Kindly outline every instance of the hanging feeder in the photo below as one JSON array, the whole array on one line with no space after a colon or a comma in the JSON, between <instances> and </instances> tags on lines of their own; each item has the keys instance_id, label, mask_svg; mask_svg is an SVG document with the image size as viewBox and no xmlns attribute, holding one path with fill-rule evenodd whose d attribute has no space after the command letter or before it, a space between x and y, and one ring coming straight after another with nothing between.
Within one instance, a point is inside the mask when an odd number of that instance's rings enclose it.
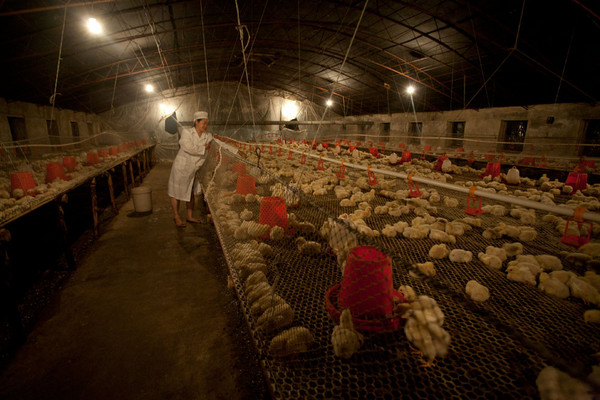
<instances>
[{"instance_id":1,"label":"hanging feeder","mask_svg":"<svg viewBox=\"0 0 600 400\"><path fill-rule=\"evenodd\" d=\"M322 161L322 157L320 154L317 166L318 171L319 170L323 170L325 169L323 159Z\"/></svg>"},{"instance_id":2,"label":"hanging feeder","mask_svg":"<svg viewBox=\"0 0 600 400\"><path fill-rule=\"evenodd\" d=\"M422 193L419 189L418 183L412 180L413 174L409 174L407 179L408 179L409 192L409 196L412 197L416 198L421 196L423 194Z\"/></svg>"},{"instance_id":3,"label":"hanging feeder","mask_svg":"<svg viewBox=\"0 0 600 400\"><path fill-rule=\"evenodd\" d=\"M476 186L471 186L468 193L467 198L467 203L465 211L466 214L474 216L479 216L484 212L481 207L481 197L474 194L474 193L477 188ZM476 200L479 203L475 204Z\"/></svg>"},{"instance_id":4,"label":"hanging feeder","mask_svg":"<svg viewBox=\"0 0 600 400\"><path fill-rule=\"evenodd\" d=\"M280 157L282 156L282 150L281 146L279 146L277 156Z\"/></svg>"},{"instance_id":5,"label":"hanging feeder","mask_svg":"<svg viewBox=\"0 0 600 400\"><path fill-rule=\"evenodd\" d=\"M289 160L293 160L292 150L290 148L287 159Z\"/></svg>"},{"instance_id":6,"label":"hanging feeder","mask_svg":"<svg viewBox=\"0 0 600 400\"><path fill-rule=\"evenodd\" d=\"M342 160L337 174L336 175L336 176L341 179L346 177L344 175L346 168L344 165L344 160Z\"/></svg>"},{"instance_id":7,"label":"hanging feeder","mask_svg":"<svg viewBox=\"0 0 600 400\"><path fill-rule=\"evenodd\" d=\"M563 236L560 240L561 242L571 246L578 247L582 246L590 241L593 226L591 221L584 221L583 217L583 213L587 211L587 209L583 207L577 207L574 211L573 217L568 218ZM587 232L587 236L582 236L568 233L568 229L571 222L577 222L577 228L580 233L581 229L584 224L588 227Z\"/></svg>"},{"instance_id":8,"label":"hanging feeder","mask_svg":"<svg viewBox=\"0 0 600 400\"><path fill-rule=\"evenodd\" d=\"M273 146L269 145L269 154L272 154L272 147Z\"/></svg>"},{"instance_id":9,"label":"hanging feeder","mask_svg":"<svg viewBox=\"0 0 600 400\"><path fill-rule=\"evenodd\" d=\"M372 186L377 184L378 182L373 172L371 170L370 172L371 166L369 166L367 167L368 179L368 184Z\"/></svg>"},{"instance_id":10,"label":"hanging feeder","mask_svg":"<svg viewBox=\"0 0 600 400\"><path fill-rule=\"evenodd\" d=\"M300 164L304 165L306 162L306 155L304 151L301 156L300 163Z\"/></svg>"}]
</instances>

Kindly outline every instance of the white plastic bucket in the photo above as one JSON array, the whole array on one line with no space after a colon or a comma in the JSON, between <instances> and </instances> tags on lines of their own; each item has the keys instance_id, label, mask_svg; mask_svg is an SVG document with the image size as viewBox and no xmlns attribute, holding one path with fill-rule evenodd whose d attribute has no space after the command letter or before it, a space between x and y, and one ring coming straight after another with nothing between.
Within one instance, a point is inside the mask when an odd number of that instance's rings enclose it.
<instances>
[{"instance_id":1,"label":"white plastic bucket","mask_svg":"<svg viewBox=\"0 0 600 400\"><path fill-rule=\"evenodd\" d=\"M152 211L152 191L150 187L144 186L140 186L132 189L132 194L135 211L139 213L148 212Z\"/></svg>"}]
</instances>

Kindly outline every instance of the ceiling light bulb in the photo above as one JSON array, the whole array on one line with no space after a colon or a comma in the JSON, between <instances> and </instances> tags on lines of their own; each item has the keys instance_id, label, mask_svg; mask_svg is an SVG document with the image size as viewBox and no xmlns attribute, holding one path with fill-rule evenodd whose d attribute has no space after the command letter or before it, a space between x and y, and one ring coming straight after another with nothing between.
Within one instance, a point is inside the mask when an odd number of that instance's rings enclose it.
<instances>
[{"instance_id":1,"label":"ceiling light bulb","mask_svg":"<svg viewBox=\"0 0 600 400\"><path fill-rule=\"evenodd\" d=\"M150 93L154 91L154 89L153 85L149 84L146 84L145 88L146 92Z\"/></svg>"},{"instance_id":2,"label":"ceiling light bulb","mask_svg":"<svg viewBox=\"0 0 600 400\"><path fill-rule=\"evenodd\" d=\"M89 18L88 21L87 26L91 33L95 34L99 34L102 32L102 28L98 21L94 18Z\"/></svg>"},{"instance_id":3,"label":"ceiling light bulb","mask_svg":"<svg viewBox=\"0 0 600 400\"><path fill-rule=\"evenodd\" d=\"M408 94L412 95L415 91L415 88L411 85L412 86L408 86L406 90Z\"/></svg>"},{"instance_id":4,"label":"ceiling light bulb","mask_svg":"<svg viewBox=\"0 0 600 400\"><path fill-rule=\"evenodd\" d=\"M326 102L326 104L329 108L330 105L331 107L333 103L331 99L328 99Z\"/></svg>"}]
</instances>

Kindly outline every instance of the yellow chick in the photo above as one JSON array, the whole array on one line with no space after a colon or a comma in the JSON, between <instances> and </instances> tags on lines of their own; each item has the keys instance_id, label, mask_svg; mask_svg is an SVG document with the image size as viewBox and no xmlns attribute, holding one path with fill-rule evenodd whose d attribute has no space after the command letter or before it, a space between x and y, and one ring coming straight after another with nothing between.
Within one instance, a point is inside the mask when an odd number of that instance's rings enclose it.
<instances>
[{"instance_id":1,"label":"yellow chick","mask_svg":"<svg viewBox=\"0 0 600 400\"><path fill-rule=\"evenodd\" d=\"M348 359L362 346L363 340L363 335L356 331L353 326L352 317L349 309L344 309L340 317L340 325L335 326L331 337L331 341L333 346L335 355L341 358Z\"/></svg>"}]
</instances>

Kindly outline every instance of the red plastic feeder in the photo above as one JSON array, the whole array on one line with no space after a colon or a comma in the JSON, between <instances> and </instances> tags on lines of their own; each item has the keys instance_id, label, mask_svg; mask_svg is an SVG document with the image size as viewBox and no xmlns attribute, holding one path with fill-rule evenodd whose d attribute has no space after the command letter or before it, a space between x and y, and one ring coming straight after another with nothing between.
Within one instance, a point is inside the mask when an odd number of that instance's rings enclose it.
<instances>
[{"instance_id":1,"label":"red plastic feeder","mask_svg":"<svg viewBox=\"0 0 600 400\"><path fill-rule=\"evenodd\" d=\"M477 188L476 186L472 186L469 191L469 193L467 196L467 203L465 211L466 214L474 216L478 216L482 214L484 212L481 207L481 197L475 195L474 193ZM476 206L471 204L471 201L477 201L478 199L478 205Z\"/></svg>"},{"instance_id":2,"label":"red plastic feeder","mask_svg":"<svg viewBox=\"0 0 600 400\"><path fill-rule=\"evenodd\" d=\"M356 146L349 146L348 149L348 150L351 154L356 148Z\"/></svg>"},{"instance_id":3,"label":"red plastic feeder","mask_svg":"<svg viewBox=\"0 0 600 400\"><path fill-rule=\"evenodd\" d=\"M403 151L401 157L400 163L410 162L412 161L411 152L407 151Z\"/></svg>"},{"instance_id":4,"label":"red plastic feeder","mask_svg":"<svg viewBox=\"0 0 600 400\"><path fill-rule=\"evenodd\" d=\"M582 207L577 207L574 211L574 216L567 219L567 222L563 236L560 240L561 242L574 247L579 247L589 242L591 238L592 229L593 227L592 222L588 221L584 221L582 216L586 209ZM581 229L584 224L588 225L587 236L581 236L567 233L569 225L574 220L577 224L579 232L581 232Z\"/></svg>"},{"instance_id":5,"label":"red plastic feeder","mask_svg":"<svg viewBox=\"0 0 600 400\"><path fill-rule=\"evenodd\" d=\"M444 155L440 155L442 156L438 157L434 170L441 171L443 162L448 159L448 156Z\"/></svg>"},{"instance_id":6,"label":"red plastic feeder","mask_svg":"<svg viewBox=\"0 0 600 400\"><path fill-rule=\"evenodd\" d=\"M261 200L259 218L259 223L268 225L272 227L279 226L286 230L287 228L287 214L285 201L280 197L265 197Z\"/></svg>"},{"instance_id":7,"label":"red plastic feeder","mask_svg":"<svg viewBox=\"0 0 600 400\"><path fill-rule=\"evenodd\" d=\"M464 148L462 147L458 147L457 149L456 147L456 152L458 153L462 153L464 152Z\"/></svg>"},{"instance_id":8,"label":"red plastic feeder","mask_svg":"<svg viewBox=\"0 0 600 400\"><path fill-rule=\"evenodd\" d=\"M378 182L373 172L371 171L370 170L371 166L368 166L367 169L368 178L368 182L367 183L372 186L377 184Z\"/></svg>"},{"instance_id":9,"label":"red plastic feeder","mask_svg":"<svg viewBox=\"0 0 600 400\"><path fill-rule=\"evenodd\" d=\"M344 174L346 169L347 168L343 165L344 163L343 159L342 161L339 168L338 173L337 172L336 176L341 179L346 177L345 176Z\"/></svg>"},{"instance_id":10,"label":"red plastic feeder","mask_svg":"<svg viewBox=\"0 0 600 400\"><path fill-rule=\"evenodd\" d=\"M290 148L287 159L289 160L293 160L293 156L292 151Z\"/></svg>"},{"instance_id":11,"label":"red plastic feeder","mask_svg":"<svg viewBox=\"0 0 600 400\"><path fill-rule=\"evenodd\" d=\"M370 154L377 158L379 158L378 149L376 148L370 148L369 151Z\"/></svg>"},{"instance_id":12,"label":"red plastic feeder","mask_svg":"<svg viewBox=\"0 0 600 400\"><path fill-rule=\"evenodd\" d=\"M238 176L236 189L236 193L243 195L250 194L254 194L256 193L254 176L250 175L244 174L239 174Z\"/></svg>"},{"instance_id":13,"label":"red plastic feeder","mask_svg":"<svg viewBox=\"0 0 600 400\"><path fill-rule=\"evenodd\" d=\"M407 179L408 179L409 192L409 196L415 198L419 197L423 194L422 193L419 189L418 183L412 180L413 174L409 174Z\"/></svg>"},{"instance_id":14,"label":"red plastic feeder","mask_svg":"<svg viewBox=\"0 0 600 400\"><path fill-rule=\"evenodd\" d=\"M99 163L99 156L97 152L89 152L88 154L87 152L86 161L87 165L94 165L98 163Z\"/></svg>"},{"instance_id":15,"label":"red plastic feeder","mask_svg":"<svg viewBox=\"0 0 600 400\"><path fill-rule=\"evenodd\" d=\"M300 164L304 165L306 162L306 155L304 151L301 156L300 163Z\"/></svg>"},{"instance_id":16,"label":"red plastic feeder","mask_svg":"<svg viewBox=\"0 0 600 400\"><path fill-rule=\"evenodd\" d=\"M62 163L65 168L68 172L73 172L77 166L77 162L74 156L64 156L63 159Z\"/></svg>"},{"instance_id":17,"label":"red plastic feeder","mask_svg":"<svg viewBox=\"0 0 600 400\"><path fill-rule=\"evenodd\" d=\"M583 190L587 188L587 173L584 173L570 172L565 182L565 185L568 185L573 187L573 192L576 192L578 190Z\"/></svg>"},{"instance_id":18,"label":"red plastic feeder","mask_svg":"<svg viewBox=\"0 0 600 400\"><path fill-rule=\"evenodd\" d=\"M493 178L499 175L501 171L500 166L501 168L501 164L498 162L488 162L486 166L486 170L483 175L481 175L482 178L489 175Z\"/></svg>"},{"instance_id":19,"label":"red plastic feeder","mask_svg":"<svg viewBox=\"0 0 600 400\"><path fill-rule=\"evenodd\" d=\"M11 178L11 192L17 189L21 189L25 192L35 188L36 186L35 180L34 180L32 172L28 171L24 171L20 172L12 172L10 176Z\"/></svg>"},{"instance_id":20,"label":"red plastic feeder","mask_svg":"<svg viewBox=\"0 0 600 400\"><path fill-rule=\"evenodd\" d=\"M359 246L352 249L348 255L344 275L341 283L334 286L328 290L326 297L327 307L331 317L338 323L341 310L349 309L352 315L355 328L359 330L378 332L396 330L400 325L401 319L393 314L394 300L404 301L404 297L393 288L392 271L392 263L390 258L372 246Z\"/></svg>"},{"instance_id":21,"label":"red plastic feeder","mask_svg":"<svg viewBox=\"0 0 600 400\"><path fill-rule=\"evenodd\" d=\"M399 143L399 146L398 147L402 149L404 149L406 147L404 143Z\"/></svg>"},{"instance_id":22,"label":"red plastic feeder","mask_svg":"<svg viewBox=\"0 0 600 400\"><path fill-rule=\"evenodd\" d=\"M106 150L98 150L98 156L104 158L108 157L108 154Z\"/></svg>"},{"instance_id":23,"label":"red plastic feeder","mask_svg":"<svg viewBox=\"0 0 600 400\"><path fill-rule=\"evenodd\" d=\"M240 173L238 174L242 175L246 174L246 164L242 162L237 162L232 165L232 171L235 172Z\"/></svg>"},{"instance_id":24,"label":"red plastic feeder","mask_svg":"<svg viewBox=\"0 0 600 400\"><path fill-rule=\"evenodd\" d=\"M319 158L318 163L316 168L319 170L323 170L325 169L323 159L322 161L322 156L319 156Z\"/></svg>"},{"instance_id":25,"label":"red plastic feeder","mask_svg":"<svg viewBox=\"0 0 600 400\"><path fill-rule=\"evenodd\" d=\"M117 155L119 151L117 147L113 146L109 148L109 155L111 156L115 156Z\"/></svg>"},{"instance_id":26,"label":"red plastic feeder","mask_svg":"<svg viewBox=\"0 0 600 400\"><path fill-rule=\"evenodd\" d=\"M329 143L327 142L323 143L322 142L322 146L324 149L328 149L329 145Z\"/></svg>"},{"instance_id":27,"label":"red plastic feeder","mask_svg":"<svg viewBox=\"0 0 600 400\"><path fill-rule=\"evenodd\" d=\"M533 157L526 157L522 159L520 163L523 165L529 165L534 166L535 164L535 158Z\"/></svg>"},{"instance_id":28,"label":"red plastic feeder","mask_svg":"<svg viewBox=\"0 0 600 400\"><path fill-rule=\"evenodd\" d=\"M269 154L272 154L272 147L273 146L269 145Z\"/></svg>"},{"instance_id":29,"label":"red plastic feeder","mask_svg":"<svg viewBox=\"0 0 600 400\"><path fill-rule=\"evenodd\" d=\"M483 157L487 160L493 160L495 158L495 154L494 154L495 152L490 150L490 151L485 152L488 153Z\"/></svg>"},{"instance_id":30,"label":"red plastic feeder","mask_svg":"<svg viewBox=\"0 0 600 400\"><path fill-rule=\"evenodd\" d=\"M282 149L280 145L278 151L277 156L280 157L282 156Z\"/></svg>"},{"instance_id":31,"label":"red plastic feeder","mask_svg":"<svg viewBox=\"0 0 600 400\"><path fill-rule=\"evenodd\" d=\"M57 179L68 180L68 179L65 173L65 170L62 164L58 162L51 162L46 164L46 184L54 181Z\"/></svg>"}]
</instances>

